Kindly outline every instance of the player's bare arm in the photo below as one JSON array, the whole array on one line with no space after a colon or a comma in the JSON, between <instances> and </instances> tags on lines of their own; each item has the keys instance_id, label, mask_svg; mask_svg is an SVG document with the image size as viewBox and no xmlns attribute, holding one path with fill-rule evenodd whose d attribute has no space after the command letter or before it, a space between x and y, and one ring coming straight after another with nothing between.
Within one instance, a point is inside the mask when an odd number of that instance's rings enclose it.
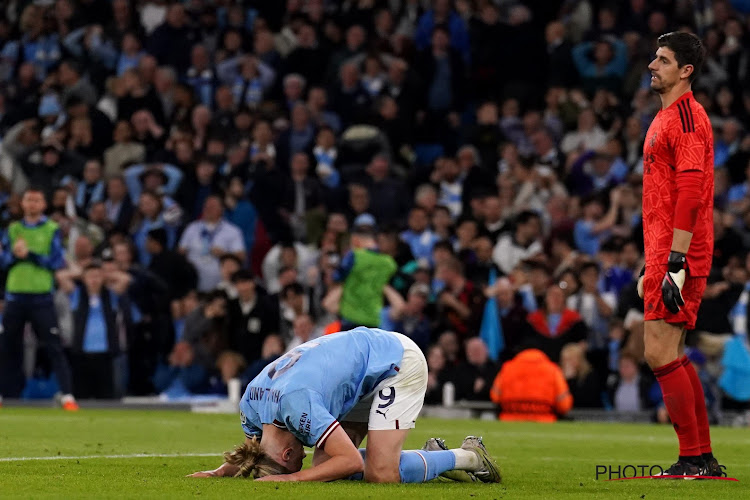
<instances>
[{"instance_id":1,"label":"player's bare arm","mask_svg":"<svg viewBox=\"0 0 750 500\"><path fill-rule=\"evenodd\" d=\"M364 462L359 452L343 428L338 426L331 434L326 441L323 450L330 458L319 464L292 474L286 474L266 476L257 479L261 481L315 481L324 482L347 478L352 475L364 471Z\"/></svg>"}]
</instances>

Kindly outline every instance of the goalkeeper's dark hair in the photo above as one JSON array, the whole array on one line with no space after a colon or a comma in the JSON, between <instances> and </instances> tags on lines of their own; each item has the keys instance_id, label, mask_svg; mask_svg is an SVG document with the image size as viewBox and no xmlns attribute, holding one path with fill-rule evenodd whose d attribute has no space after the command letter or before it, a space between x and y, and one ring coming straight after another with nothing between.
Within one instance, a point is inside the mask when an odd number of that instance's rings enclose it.
<instances>
[{"instance_id":1,"label":"goalkeeper's dark hair","mask_svg":"<svg viewBox=\"0 0 750 500\"><path fill-rule=\"evenodd\" d=\"M251 477L255 479L271 475L288 474L292 473L288 469L275 461L262 449L261 442L258 437L248 438L243 444L236 446L233 451L224 452L224 461L240 468L234 477Z\"/></svg>"},{"instance_id":2,"label":"goalkeeper's dark hair","mask_svg":"<svg viewBox=\"0 0 750 500\"><path fill-rule=\"evenodd\" d=\"M677 63L680 68L688 64L692 65L694 69L688 78L691 84L701 71L705 58L705 49L699 37L694 34L686 32L676 31L661 35L657 41L659 47L666 47L674 52Z\"/></svg>"}]
</instances>

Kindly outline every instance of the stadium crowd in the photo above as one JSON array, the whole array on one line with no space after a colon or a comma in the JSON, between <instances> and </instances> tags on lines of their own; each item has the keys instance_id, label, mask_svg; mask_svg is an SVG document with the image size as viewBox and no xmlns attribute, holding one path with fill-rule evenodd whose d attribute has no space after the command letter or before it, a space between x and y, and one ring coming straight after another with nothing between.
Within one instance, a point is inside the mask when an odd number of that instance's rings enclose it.
<instances>
[{"instance_id":1,"label":"stadium crowd","mask_svg":"<svg viewBox=\"0 0 750 500\"><path fill-rule=\"evenodd\" d=\"M0 14L0 199L4 226L21 217L20 196L29 185L45 191L49 216L61 228L65 264L57 273L56 305L77 398L163 393L173 397L224 392L230 378L247 380L288 349L324 333L362 324L405 332L425 350L430 370L427 403L441 404L447 381L455 386L455 399L486 400L513 390L542 391L549 362L556 363L572 393L574 407L633 411L660 407L660 392L643 360L643 306L634 284L642 265L641 185L643 136L660 103L649 87L648 65L658 35L681 28L701 35L708 57L693 93L710 115L715 135L715 244L712 273L690 344L713 407L743 407L750 394L741 388L750 368L742 360L750 266L750 6L741 0L634 0L615 2L580 0L244 0L9 0ZM28 337L26 396L44 393L48 362ZM509 360L528 347L525 360Z\"/></svg>"}]
</instances>

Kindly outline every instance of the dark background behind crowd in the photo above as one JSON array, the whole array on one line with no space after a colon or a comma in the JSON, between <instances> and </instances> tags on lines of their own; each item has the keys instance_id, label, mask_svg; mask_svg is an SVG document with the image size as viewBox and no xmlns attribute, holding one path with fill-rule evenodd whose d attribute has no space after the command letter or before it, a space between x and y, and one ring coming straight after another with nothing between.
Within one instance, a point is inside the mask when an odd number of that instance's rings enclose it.
<instances>
[{"instance_id":1,"label":"dark background behind crowd","mask_svg":"<svg viewBox=\"0 0 750 500\"><path fill-rule=\"evenodd\" d=\"M487 400L500 367L523 348L538 348L561 367L577 407L614 408L627 412L660 407L660 396L643 361L643 316L634 281L642 265L641 185L643 137L661 102L649 89L648 65L660 34L681 28L701 36L708 58L692 90L711 118L715 139L715 245L712 274L689 345L714 407L743 407L743 396L717 388L726 364L725 345L746 332L750 236L750 36L750 3L739 0L634 0L613 2L581 0L296 0L280 1L10 0L0 14L0 197L3 225L20 218L19 194L29 185L42 187L48 197L48 215L62 227L67 266L58 272L57 306L79 398L164 393L173 396L224 392L229 378L249 379L286 350L325 332L358 325L379 326L409 334L425 351L431 369L427 403L441 403L445 382L454 384L456 399ZM28 337L26 396L44 394L49 364ZM476 337L493 313L499 319L503 350ZM90 321L92 295L106 300L103 321Z\"/></svg>"}]
</instances>

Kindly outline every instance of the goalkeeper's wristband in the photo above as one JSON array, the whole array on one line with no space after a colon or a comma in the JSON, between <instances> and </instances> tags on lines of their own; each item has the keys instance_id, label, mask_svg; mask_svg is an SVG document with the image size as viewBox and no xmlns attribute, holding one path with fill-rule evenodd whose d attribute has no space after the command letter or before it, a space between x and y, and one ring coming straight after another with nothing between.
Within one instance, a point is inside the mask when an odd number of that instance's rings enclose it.
<instances>
[{"instance_id":1,"label":"goalkeeper's wristband","mask_svg":"<svg viewBox=\"0 0 750 500\"><path fill-rule=\"evenodd\" d=\"M676 273L684 269L687 273L687 265L686 256L684 253L673 251L671 251L667 262L668 272L672 273ZM644 270L645 272L645 265Z\"/></svg>"}]
</instances>

